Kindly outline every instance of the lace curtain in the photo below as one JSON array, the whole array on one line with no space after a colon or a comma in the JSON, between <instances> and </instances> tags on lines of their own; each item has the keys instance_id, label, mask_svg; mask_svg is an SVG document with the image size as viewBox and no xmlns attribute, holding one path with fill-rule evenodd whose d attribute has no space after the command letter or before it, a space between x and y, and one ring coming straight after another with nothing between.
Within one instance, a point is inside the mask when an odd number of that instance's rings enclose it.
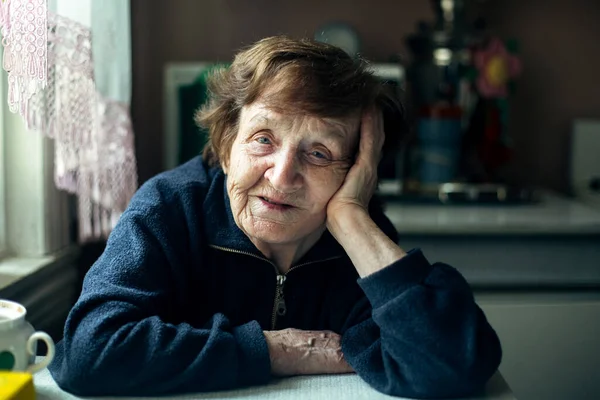
<instances>
[{"instance_id":1,"label":"lace curtain","mask_svg":"<svg viewBox=\"0 0 600 400\"><path fill-rule=\"evenodd\" d=\"M55 180L57 187L77 195L78 203L79 240L82 242L107 236L137 188L137 179L134 140L129 108L131 93L130 10L129 0L0 0L0 22L4 52L2 64L8 75L8 104L10 110L22 116L28 128L39 132L55 140Z\"/></svg>"}]
</instances>

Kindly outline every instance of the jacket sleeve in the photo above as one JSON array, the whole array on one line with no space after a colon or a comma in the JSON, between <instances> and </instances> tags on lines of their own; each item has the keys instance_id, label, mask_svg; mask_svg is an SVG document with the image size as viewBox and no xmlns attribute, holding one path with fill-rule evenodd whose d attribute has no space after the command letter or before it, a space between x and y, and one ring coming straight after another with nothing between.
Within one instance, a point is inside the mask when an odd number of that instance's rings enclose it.
<instances>
[{"instance_id":1,"label":"jacket sleeve","mask_svg":"<svg viewBox=\"0 0 600 400\"><path fill-rule=\"evenodd\" d=\"M261 327L256 321L233 327L224 315L216 314L200 328L184 323L173 324L162 320L161 315L172 314L176 296L173 281L182 277L172 272L174 268L184 268L189 253L184 250L189 247L188 227L180 217L187 204L163 200L147 205L149 197L157 197L155 192L148 196L137 194L111 234L104 252L85 277L81 295L67 318L63 339L57 346L56 357L49 369L57 384L66 391L82 396L150 396L187 392L209 391L265 383L270 379L270 364L268 350Z\"/></svg>"},{"instance_id":2,"label":"jacket sleeve","mask_svg":"<svg viewBox=\"0 0 600 400\"><path fill-rule=\"evenodd\" d=\"M475 302L469 286L462 276L453 268L441 263L430 265L420 250L412 250L402 259L385 268L358 281L366 296L362 303L357 304L349 318L342 336L342 350L347 361L364 380L377 390L390 395L415 398L447 398L469 396L483 389L485 384L498 368L501 358L501 347L498 337Z\"/></svg>"}]
</instances>

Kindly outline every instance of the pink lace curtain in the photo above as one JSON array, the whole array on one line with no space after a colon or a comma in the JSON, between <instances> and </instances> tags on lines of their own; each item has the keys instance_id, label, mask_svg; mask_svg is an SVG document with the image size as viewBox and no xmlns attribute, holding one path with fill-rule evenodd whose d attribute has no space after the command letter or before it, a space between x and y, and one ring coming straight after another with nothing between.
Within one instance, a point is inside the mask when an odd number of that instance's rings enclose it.
<instances>
[{"instance_id":1,"label":"pink lace curtain","mask_svg":"<svg viewBox=\"0 0 600 400\"><path fill-rule=\"evenodd\" d=\"M77 195L78 205L79 238L81 242L107 236L137 188L137 179L133 132L129 108L129 99L116 99L99 92L95 78L95 64L109 65L111 60L93 59L91 27L48 9L47 0L0 0L0 22L4 52L2 63L8 74L8 104L10 110L22 116L28 129L37 130L55 141L55 180L57 187Z\"/></svg>"}]
</instances>

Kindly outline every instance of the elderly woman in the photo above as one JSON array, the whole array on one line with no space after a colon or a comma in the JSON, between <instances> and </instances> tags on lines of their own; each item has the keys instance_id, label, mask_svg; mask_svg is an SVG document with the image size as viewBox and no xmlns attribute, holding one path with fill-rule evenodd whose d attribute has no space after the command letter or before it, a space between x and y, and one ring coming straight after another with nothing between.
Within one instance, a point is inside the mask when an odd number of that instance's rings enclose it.
<instances>
[{"instance_id":1,"label":"elderly woman","mask_svg":"<svg viewBox=\"0 0 600 400\"><path fill-rule=\"evenodd\" d=\"M216 390L268 383L272 376L355 372L378 391L394 395L423 398L465 396L481 390L500 363L501 351L498 338L474 300L467 281L453 268L442 263L430 264L418 248L407 252L398 245L395 229L372 199L377 180L377 169L386 135L384 126L391 127L398 112L393 98L362 62L354 60L337 48L309 41L276 37L265 39L238 54L230 67L214 75L210 83L210 102L198 114L198 121L210 131L210 140L202 156L150 180L140 188L110 236L105 251L86 276L80 297L70 314L50 372L62 388L79 395L156 395ZM388 130L388 138L399 132Z\"/></svg>"}]
</instances>

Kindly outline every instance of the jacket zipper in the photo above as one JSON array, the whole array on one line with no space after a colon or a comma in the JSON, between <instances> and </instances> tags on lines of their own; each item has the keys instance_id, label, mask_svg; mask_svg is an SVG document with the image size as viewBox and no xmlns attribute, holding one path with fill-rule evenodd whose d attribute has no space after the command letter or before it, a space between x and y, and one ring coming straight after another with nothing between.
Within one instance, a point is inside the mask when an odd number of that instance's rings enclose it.
<instances>
[{"instance_id":1,"label":"jacket zipper","mask_svg":"<svg viewBox=\"0 0 600 400\"><path fill-rule=\"evenodd\" d=\"M339 258L341 256L336 256L320 260L308 262L291 267L288 271L283 274L280 273L276 265L271 261L265 258L252 253L223 247L214 245L210 245L210 247L223 251L246 255L253 257L266 262L273 266L276 274L276 286L274 302L271 321L271 329L275 330L277 320L277 316L285 316L287 312L287 308L283 291L285 282L289 273L297 268L312 264L328 261Z\"/></svg>"}]
</instances>

